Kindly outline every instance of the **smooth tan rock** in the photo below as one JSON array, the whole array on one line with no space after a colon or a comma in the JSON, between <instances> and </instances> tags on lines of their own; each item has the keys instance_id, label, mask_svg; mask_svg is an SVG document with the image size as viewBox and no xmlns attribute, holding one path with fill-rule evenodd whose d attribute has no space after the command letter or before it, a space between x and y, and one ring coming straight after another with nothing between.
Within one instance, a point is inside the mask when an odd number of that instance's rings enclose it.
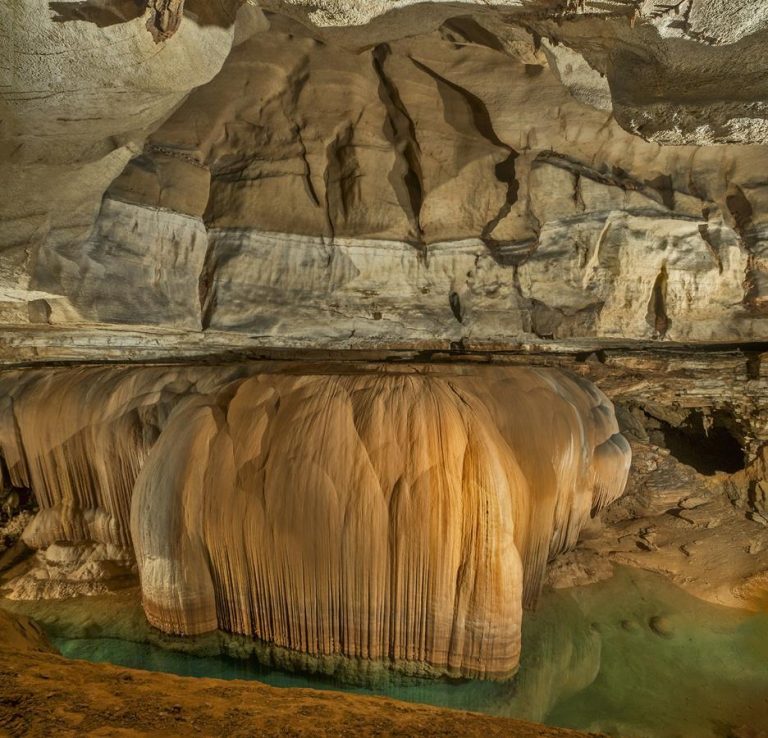
<instances>
[{"instance_id":1,"label":"smooth tan rock","mask_svg":"<svg viewBox=\"0 0 768 738\"><path fill-rule=\"evenodd\" d=\"M674 628L668 617L661 615L651 617L648 624L652 631L658 635L667 638L671 638L674 634Z\"/></svg>"}]
</instances>

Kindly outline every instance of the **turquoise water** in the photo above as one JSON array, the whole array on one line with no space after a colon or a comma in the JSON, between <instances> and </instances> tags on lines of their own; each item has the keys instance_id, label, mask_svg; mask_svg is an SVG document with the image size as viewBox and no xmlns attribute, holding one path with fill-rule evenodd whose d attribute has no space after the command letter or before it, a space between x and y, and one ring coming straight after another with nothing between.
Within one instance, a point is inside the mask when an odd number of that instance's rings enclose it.
<instances>
[{"instance_id":1,"label":"turquoise water","mask_svg":"<svg viewBox=\"0 0 768 738\"><path fill-rule=\"evenodd\" d=\"M405 700L540 721L552 725L600 731L627 738L725 738L740 728L768 731L768 614L751 614L708 604L690 596L654 574L619 568L612 579L590 586L545 594L537 611L526 615L523 633L523 656L518 677L505 683L458 680L429 681L394 677L372 689L352 687L328 677L288 673L259 665L254 659L240 660L221 655L204 657L168 650L157 645L102 637L52 639L65 656L187 676L229 679L255 679L277 687L304 687L381 694Z\"/></svg>"}]
</instances>

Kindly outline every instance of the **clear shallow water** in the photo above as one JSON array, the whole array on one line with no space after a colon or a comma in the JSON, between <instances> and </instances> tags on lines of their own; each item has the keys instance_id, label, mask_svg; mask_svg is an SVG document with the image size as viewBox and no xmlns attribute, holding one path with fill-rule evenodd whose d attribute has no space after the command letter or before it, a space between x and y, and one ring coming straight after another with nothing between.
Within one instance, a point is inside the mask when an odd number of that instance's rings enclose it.
<instances>
[{"instance_id":1,"label":"clear shallow water","mask_svg":"<svg viewBox=\"0 0 768 738\"><path fill-rule=\"evenodd\" d=\"M612 579L592 586L545 594L537 611L525 616L522 666L516 679L506 683L470 681L432 681L394 678L371 689L347 686L332 678L288 673L259 665L254 659L240 660L224 656L199 656L167 650L157 645L100 637L52 639L65 656L184 675L234 679L255 679L277 687L305 687L382 694L400 699L540 721L553 725L601 731L629 738L726 738L734 728L746 727L768 731L768 614L753 615L704 603L673 586L659 576L621 568Z\"/></svg>"}]
</instances>

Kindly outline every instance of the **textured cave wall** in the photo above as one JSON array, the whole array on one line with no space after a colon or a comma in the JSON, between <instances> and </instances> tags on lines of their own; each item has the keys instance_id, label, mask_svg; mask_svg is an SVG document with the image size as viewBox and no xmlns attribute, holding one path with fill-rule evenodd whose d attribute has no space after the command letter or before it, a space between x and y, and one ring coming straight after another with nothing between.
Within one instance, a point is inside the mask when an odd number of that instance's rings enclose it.
<instances>
[{"instance_id":1,"label":"textured cave wall","mask_svg":"<svg viewBox=\"0 0 768 738\"><path fill-rule=\"evenodd\" d=\"M98 371L86 375L53 373L42 376L14 374L4 376L2 382L2 454L10 485L33 490L41 510L24 534L26 542L34 548L44 548L61 541L87 541L130 549L132 545L127 524L134 481L158 435L168 394L168 381L163 372L147 372L135 377L114 376L110 372ZM182 390L190 385L182 381L175 389Z\"/></svg>"},{"instance_id":2,"label":"textured cave wall","mask_svg":"<svg viewBox=\"0 0 768 738\"><path fill-rule=\"evenodd\" d=\"M659 147L625 133L605 114L574 100L546 66L526 63L487 45L473 21L454 22L431 34L351 53L299 35L302 30L276 17L268 33L256 35L233 52L221 76L197 93L151 138L143 156L133 161L108 190L96 231L84 249L87 260L64 284L91 318L127 322L174 322L217 330L246 332L282 341L373 343L442 340L505 343L517 337L732 341L760 339L765 333L761 263L763 223L751 204L765 195L758 162L764 148ZM133 266L139 247L148 269L171 253L187 284L175 286L160 267L145 311L136 316L135 285L147 285L144 275L128 281L123 310L113 296L107 304L82 270L114 265L118 274ZM68 264L53 254L38 275L67 275ZM182 321L166 301L185 299ZM157 215L157 208L172 210L180 215Z\"/></svg>"},{"instance_id":3,"label":"textured cave wall","mask_svg":"<svg viewBox=\"0 0 768 738\"><path fill-rule=\"evenodd\" d=\"M136 346L192 345L379 346L513 345L529 342L736 342L762 340L766 334L765 198L763 126L764 14L687 0L676 7L621 2L559 6L542 3L463 4L281 3L265 7L187 2L180 22L136 3L12 3L4 8L7 84L2 89L1 167L10 188L0 214L0 306L8 346L34 338L55 353L130 351Z\"/></svg>"},{"instance_id":4,"label":"textured cave wall","mask_svg":"<svg viewBox=\"0 0 768 738\"><path fill-rule=\"evenodd\" d=\"M5 401L0 451L16 484L32 486L42 510L24 534L26 544L59 557L62 550L101 544L134 551L148 622L168 633L195 634L218 628L251 636L309 656L370 659L426 672L495 678L513 674L519 659L522 605L536 601L547 561L573 546L590 516L622 494L629 467L629 447L619 432L610 401L590 383L560 370L448 367L349 368L253 365L228 368L90 368L7 374L2 378ZM24 577L10 588L14 597L40 596ZM63 584L59 597L73 593Z\"/></svg>"},{"instance_id":5,"label":"textured cave wall","mask_svg":"<svg viewBox=\"0 0 768 738\"><path fill-rule=\"evenodd\" d=\"M206 2L190 2L190 13L197 9L197 22L184 23L171 42L158 47L146 27L147 19L139 2L49 2L45 0L12 0L0 6L0 178L4 195L0 201L0 311L4 323L46 322L50 313L62 320L77 320L65 294L36 291L29 280L42 244L75 255L92 228L103 193L132 157L140 153L145 139L184 99L190 90L211 79L219 71L233 44L235 3L219 2L206 11Z\"/></svg>"}]
</instances>

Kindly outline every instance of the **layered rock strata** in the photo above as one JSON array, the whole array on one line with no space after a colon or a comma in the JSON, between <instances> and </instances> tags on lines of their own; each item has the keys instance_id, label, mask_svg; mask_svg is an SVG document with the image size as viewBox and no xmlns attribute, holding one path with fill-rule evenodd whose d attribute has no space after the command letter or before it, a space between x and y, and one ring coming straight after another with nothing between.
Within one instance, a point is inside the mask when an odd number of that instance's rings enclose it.
<instances>
[{"instance_id":1,"label":"layered rock strata","mask_svg":"<svg viewBox=\"0 0 768 738\"><path fill-rule=\"evenodd\" d=\"M147 618L166 633L197 634L217 628L248 635L314 656L341 655L421 668L428 672L492 678L513 674L519 658L522 605L536 599L547 560L572 547L590 515L620 495L629 469L629 448L619 432L610 401L591 384L561 371L518 368L360 368L339 373L338 367L235 368L106 368L6 374L3 379L6 408L0 444L12 484L32 486L42 509L24 536L28 545L51 550L61 543L129 547L135 554Z\"/></svg>"},{"instance_id":2,"label":"layered rock strata","mask_svg":"<svg viewBox=\"0 0 768 738\"><path fill-rule=\"evenodd\" d=\"M219 345L340 347L508 345L518 342L752 342L768 336L766 242L764 17L700 0L675 4L614 2L559 5L541 2L384 4L279 2L264 11L237 3L158 2L146 3L10 3L7 9L8 84L0 87L0 163L9 193L0 205L0 311L8 344L18 337L51 349L70 336L108 350L98 331L125 329L139 347ZM740 68L741 86L722 79Z\"/></svg>"}]
</instances>

